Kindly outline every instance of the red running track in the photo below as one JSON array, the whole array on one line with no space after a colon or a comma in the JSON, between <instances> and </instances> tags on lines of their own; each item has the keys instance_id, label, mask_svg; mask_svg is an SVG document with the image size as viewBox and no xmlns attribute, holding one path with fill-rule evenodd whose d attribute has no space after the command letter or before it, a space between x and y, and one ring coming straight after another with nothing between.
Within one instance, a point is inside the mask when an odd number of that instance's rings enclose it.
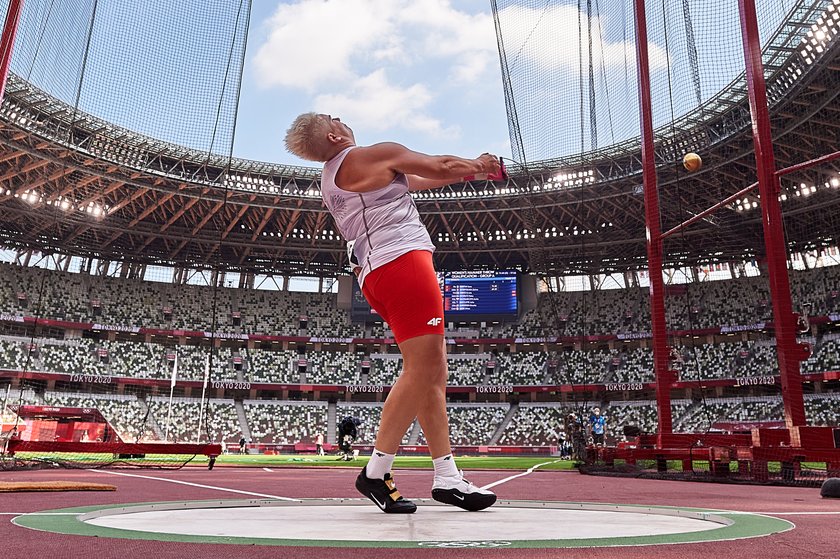
<instances>
[{"instance_id":1,"label":"red running track","mask_svg":"<svg viewBox=\"0 0 840 559\"><path fill-rule=\"evenodd\" d=\"M245 558L292 558L347 559L354 556L372 559L459 557L463 558L574 558L619 559L643 557L647 559L682 559L687 557L776 559L787 558L840 558L840 500L821 499L816 488L768 487L586 476L573 472L536 472L507 482L494 488L501 499L576 501L679 506L767 513L794 522L795 530L760 538L709 543L591 549L362 549L279 547L180 543L70 536L35 531L12 525L10 514L85 505L182 500L222 499L246 499L250 496L138 477L128 477L103 471L51 470L26 472L0 472L1 481L32 481L65 480L115 484L116 492L0 493L0 537L3 559L64 558L94 559ZM154 477L250 492L297 498L337 497L358 497L353 486L357 468L296 468L272 469L223 467L211 471L191 467L180 471L120 470L116 473ZM429 497L431 472L410 470L394 473L402 493L409 497ZM517 473L509 471L469 471L468 479L481 486ZM482 513L473 513L478 523Z\"/></svg>"}]
</instances>

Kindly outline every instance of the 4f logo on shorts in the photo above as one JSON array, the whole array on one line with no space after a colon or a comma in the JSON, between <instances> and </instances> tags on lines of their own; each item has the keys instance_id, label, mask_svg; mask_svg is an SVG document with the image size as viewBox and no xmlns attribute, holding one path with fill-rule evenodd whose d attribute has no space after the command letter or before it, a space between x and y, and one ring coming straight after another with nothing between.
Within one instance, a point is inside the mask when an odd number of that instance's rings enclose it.
<instances>
[{"instance_id":1,"label":"4f logo on shorts","mask_svg":"<svg viewBox=\"0 0 840 559\"><path fill-rule=\"evenodd\" d=\"M437 317L430 319L427 323L427 325L433 326L437 326L442 323L442 318L438 317Z\"/></svg>"}]
</instances>

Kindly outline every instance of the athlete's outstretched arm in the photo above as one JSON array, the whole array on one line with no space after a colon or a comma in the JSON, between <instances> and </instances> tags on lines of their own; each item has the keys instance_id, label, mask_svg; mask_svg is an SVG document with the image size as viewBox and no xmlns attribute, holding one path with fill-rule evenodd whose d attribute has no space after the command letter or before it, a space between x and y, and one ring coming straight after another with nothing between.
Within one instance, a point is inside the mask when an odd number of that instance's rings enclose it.
<instances>
[{"instance_id":1,"label":"athlete's outstretched arm","mask_svg":"<svg viewBox=\"0 0 840 559\"><path fill-rule=\"evenodd\" d=\"M484 154L475 159L467 159L450 155L429 155L413 151L399 144L393 143L382 143L371 146L356 148L348 155L339 171L336 182L343 189L358 192L364 192L384 187L392 181L396 174L401 173L409 176L409 183L411 190L435 188L460 181L466 176L499 172L500 165L498 159L491 154Z\"/></svg>"},{"instance_id":2,"label":"athlete's outstretched arm","mask_svg":"<svg viewBox=\"0 0 840 559\"><path fill-rule=\"evenodd\" d=\"M408 182L410 191L416 191L434 189L463 181L462 177L454 180L448 179L430 179L416 175L406 175Z\"/></svg>"}]
</instances>

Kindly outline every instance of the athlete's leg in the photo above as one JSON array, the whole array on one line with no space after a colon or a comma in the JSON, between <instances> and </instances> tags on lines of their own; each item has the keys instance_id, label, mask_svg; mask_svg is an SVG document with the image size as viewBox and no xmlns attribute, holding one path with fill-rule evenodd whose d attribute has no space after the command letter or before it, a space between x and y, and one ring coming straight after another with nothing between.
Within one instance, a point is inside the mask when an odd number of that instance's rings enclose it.
<instances>
[{"instance_id":1,"label":"athlete's leg","mask_svg":"<svg viewBox=\"0 0 840 559\"><path fill-rule=\"evenodd\" d=\"M447 371L444 336L435 334L427 334L408 339L399 344L404 364L403 371L387 397L383 410L375 445L377 449L390 454L395 454L407 429L416 417L420 420L433 458L446 455L451 453L445 396Z\"/></svg>"},{"instance_id":2,"label":"athlete's leg","mask_svg":"<svg viewBox=\"0 0 840 559\"><path fill-rule=\"evenodd\" d=\"M471 510L480 510L493 504L496 498L491 492L483 490L466 481L458 470L451 452L445 395L447 378L446 348L443 327L443 301L430 253L423 251L413 251L372 273L374 282L365 281L365 294L376 309L381 307L398 343L403 359L403 371L386 399L372 457L366 468L371 468L370 475L383 475L385 485L390 489L388 471L408 426L417 418L422 426L432 455L435 472L432 495L436 500ZM373 491L375 483L363 471L357 482L357 488L374 501L386 512L397 512L398 501L381 499L384 490Z\"/></svg>"},{"instance_id":3,"label":"athlete's leg","mask_svg":"<svg viewBox=\"0 0 840 559\"><path fill-rule=\"evenodd\" d=\"M439 347L442 371L433 383L428 386L428 393L425 405L418 409L417 416L424 433L429 449L430 454L433 459L450 454L451 450L450 434L447 409L446 408L446 385L448 377L448 370L446 360L446 340L441 338Z\"/></svg>"},{"instance_id":4,"label":"athlete's leg","mask_svg":"<svg viewBox=\"0 0 840 559\"><path fill-rule=\"evenodd\" d=\"M445 397L447 370L443 318L443 301L430 253L426 251L413 251L370 273L363 290L374 308L381 309L393 331L403 358L403 371L389 393L384 406L375 446L377 450L390 455L396 452L406 430L415 418L419 418L434 458L450 453L448 425Z\"/></svg>"}]
</instances>

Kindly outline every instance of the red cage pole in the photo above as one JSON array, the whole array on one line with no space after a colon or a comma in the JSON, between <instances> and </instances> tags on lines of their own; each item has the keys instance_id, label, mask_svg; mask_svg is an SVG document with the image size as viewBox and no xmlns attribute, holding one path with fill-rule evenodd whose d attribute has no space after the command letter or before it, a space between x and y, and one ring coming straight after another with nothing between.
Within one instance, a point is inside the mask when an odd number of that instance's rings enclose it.
<instances>
[{"instance_id":1,"label":"red cage pole","mask_svg":"<svg viewBox=\"0 0 840 559\"><path fill-rule=\"evenodd\" d=\"M757 182L740 190L734 194L693 216L693 217L662 233L661 238L664 239L676 233L694 223L704 218L722 207L726 206L755 189L757 185Z\"/></svg>"},{"instance_id":2,"label":"red cage pole","mask_svg":"<svg viewBox=\"0 0 840 559\"><path fill-rule=\"evenodd\" d=\"M739 0L739 7L753 135L762 218L773 310L785 419L788 428L806 425L800 362L806 356L796 340L796 330L797 316L793 313L787 264L787 252L779 197L780 193L780 180L776 173L760 41L756 13L755 0Z\"/></svg>"},{"instance_id":3,"label":"red cage pole","mask_svg":"<svg viewBox=\"0 0 840 559\"><path fill-rule=\"evenodd\" d=\"M656 382L659 446L663 445L661 435L672 433L672 420L670 390L672 379L669 369L669 352L665 319L664 286L662 267L663 244L661 232L658 190L656 173L651 108L650 76L646 19L644 0L635 0L635 20L638 85L641 125L641 153L642 157L647 247L653 346L654 370Z\"/></svg>"},{"instance_id":4,"label":"red cage pole","mask_svg":"<svg viewBox=\"0 0 840 559\"><path fill-rule=\"evenodd\" d=\"M781 169L776 172L776 175L780 177L791 173L812 168L812 167L836 160L836 159L840 159L840 151L836 151L804 162L803 162Z\"/></svg>"},{"instance_id":5,"label":"red cage pole","mask_svg":"<svg viewBox=\"0 0 840 559\"><path fill-rule=\"evenodd\" d=\"M0 104L4 98L5 90L16 33L22 8L22 0L10 0L2 34L0 37Z\"/></svg>"}]
</instances>

